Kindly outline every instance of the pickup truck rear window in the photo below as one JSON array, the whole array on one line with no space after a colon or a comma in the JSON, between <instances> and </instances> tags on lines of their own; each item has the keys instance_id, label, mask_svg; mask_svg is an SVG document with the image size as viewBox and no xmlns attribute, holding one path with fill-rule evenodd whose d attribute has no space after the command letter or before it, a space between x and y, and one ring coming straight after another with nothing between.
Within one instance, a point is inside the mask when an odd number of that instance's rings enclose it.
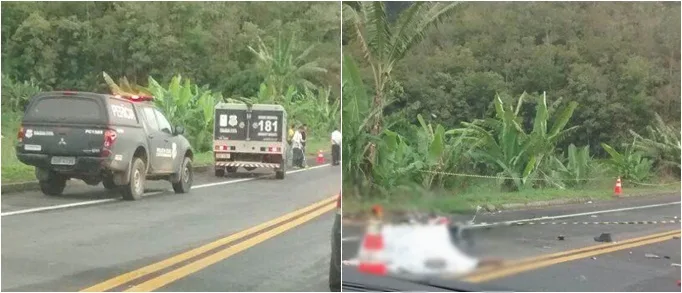
<instances>
[{"instance_id":1,"label":"pickup truck rear window","mask_svg":"<svg viewBox=\"0 0 682 293\"><path fill-rule=\"evenodd\" d=\"M82 123L93 122L97 123L104 122L106 116L102 112L102 108L94 99L64 97L46 97L39 100L28 109L25 115L25 120L51 122Z\"/></svg>"}]
</instances>

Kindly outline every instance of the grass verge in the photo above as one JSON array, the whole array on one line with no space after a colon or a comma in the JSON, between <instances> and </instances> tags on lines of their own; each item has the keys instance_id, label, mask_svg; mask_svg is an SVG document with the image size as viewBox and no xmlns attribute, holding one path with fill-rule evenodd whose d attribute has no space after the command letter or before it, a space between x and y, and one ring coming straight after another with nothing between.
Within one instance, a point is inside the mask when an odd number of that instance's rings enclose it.
<instances>
[{"instance_id":1,"label":"grass verge","mask_svg":"<svg viewBox=\"0 0 682 293\"><path fill-rule=\"evenodd\" d=\"M456 194L451 191L426 192L415 189L399 189L392 191L389 196L367 198L351 195L344 196L343 209L344 215L348 214L350 216L368 212L372 205L380 204L387 213L414 210L426 212L447 213L464 213L475 210L476 206L501 208L503 204L524 204L535 202L558 200L613 200L613 186L609 187L607 181L587 187L574 189L530 189L517 192L501 192L497 186L492 184L476 186L465 192ZM624 186L624 196L631 196L655 194L680 192L680 182L659 182L657 186Z\"/></svg>"}]
</instances>

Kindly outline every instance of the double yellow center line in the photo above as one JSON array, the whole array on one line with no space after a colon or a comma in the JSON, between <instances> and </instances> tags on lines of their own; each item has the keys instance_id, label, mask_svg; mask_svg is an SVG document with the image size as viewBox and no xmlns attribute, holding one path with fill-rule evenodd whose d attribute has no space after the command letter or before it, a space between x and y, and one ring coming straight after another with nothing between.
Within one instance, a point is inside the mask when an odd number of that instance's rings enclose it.
<instances>
[{"instance_id":1,"label":"double yellow center line","mask_svg":"<svg viewBox=\"0 0 682 293\"><path fill-rule=\"evenodd\" d=\"M256 245L332 210L336 207L336 196L332 196L316 203L261 224L223 238L164 260L130 272L121 275L82 290L81 292L127 291L153 291L175 281Z\"/></svg>"},{"instance_id":2,"label":"double yellow center line","mask_svg":"<svg viewBox=\"0 0 682 293\"><path fill-rule=\"evenodd\" d=\"M463 280L474 283L483 282L508 276L556 264L585 258L593 256L625 249L646 245L669 240L676 236L679 237L681 230L670 231L634 238L619 242L596 245L573 250L566 251L523 259L506 263L498 267L490 267L479 270L465 277Z\"/></svg>"}]
</instances>

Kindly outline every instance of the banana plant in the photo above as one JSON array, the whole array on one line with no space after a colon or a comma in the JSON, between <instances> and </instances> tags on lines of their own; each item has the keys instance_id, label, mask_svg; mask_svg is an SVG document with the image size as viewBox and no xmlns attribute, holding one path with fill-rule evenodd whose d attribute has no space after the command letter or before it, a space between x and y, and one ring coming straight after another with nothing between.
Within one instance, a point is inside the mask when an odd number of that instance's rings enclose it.
<instances>
[{"instance_id":1,"label":"banana plant","mask_svg":"<svg viewBox=\"0 0 682 293\"><path fill-rule=\"evenodd\" d=\"M257 48L249 46L248 49L256 56L260 70L266 78L265 83L267 84L268 96L272 98L274 102L280 102L280 100L289 86L305 87L315 87L311 77L328 72L325 68L319 67L316 61L306 61L314 48L313 46L308 47L299 54L295 55L295 51L296 36L292 35L288 37L280 34L271 48L266 45L264 41L259 38Z\"/></svg>"},{"instance_id":2,"label":"banana plant","mask_svg":"<svg viewBox=\"0 0 682 293\"><path fill-rule=\"evenodd\" d=\"M561 112L553 125L549 127L549 113L545 95L536 106L536 115L533 121L533 129L531 133L526 133L521 124L523 118L518 115L527 93L523 93L519 98L515 107L511 105L505 105L500 96L496 95L494 102L496 118L479 119L470 123L462 122L464 128L455 131L478 140L470 154L473 159L480 160L497 167L499 171L498 175L511 179L503 179L503 188L507 190L516 191L530 186L538 174L538 169L554 151L557 143L566 137L567 133L576 129L576 127L564 129L578 104L572 102Z\"/></svg>"},{"instance_id":3,"label":"banana plant","mask_svg":"<svg viewBox=\"0 0 682 293\"><path fill-rule=\"evenodd\" d=\"M384 142L375 137L371 136L366 132L366 128L373 114L370 108L370 99L368 93L368 89L365 85L361 77L358 66L351 56L345 54L343 60L342 89L343 109L342 107L343 126L342 130L344 144L342 148L342 161L344 188L349 190L356 194L371 186L370 184L372 174L370 166L375 163L367 160L365 156L371 143L375 143L380 144Z\"/></svg>"},{"instance_id":4,"label":"banana plant","mask_svg":"<svg viewBox=\"0 0 682 293\"><path fill-rule=\"evenodd\" d=\"M348 26L349 37L354 45L362 51L364 61L371 69L373 80L373 97L366 96L367 101L371 103L368 113L377 113L368 117L372 119L367 129L371 136L376 137L380 136L385 128L383 121L383 110L388 103L388 86L391 80L393 68L406 56L411 49L422 41L431 27L443 22L445 18L455 13L457 2L448 3L414 2L393 21L389 16L389 12L384 2L378 1L371 2L351 1L344 1L343 5L344 29ZM377 147L369 144L366 161L371 162L375 161ZM366 168L372 168L373 164L369 164ZM344 116L344 129L346 120Z\"/></svg>"},{"instance_id":5,"label":"banana plant","mask_svg":"<svg viewBox=\"0 0 682 293\"><path fill-rule=\"evenodd\" d=\"M212 92L205 87L201 88L197 85L192 83L188 80L183 80L179 75L172 78L167 88L163 87L153 78L149 77L148 86L147 90L155 96L154 102L171 121L175 125L184 125L187 130L187 135L194 148L200 151L207 151L211 149L214 107L218 101L222 100L222 96Z\"/></svg>"},{"instance_id":6,"label":"banana plant","mask_svg":"<svg viewBox=\"0 0 682 293\"><path fill-rule=\"evenodd\" d=\"M568 148L567 157L559 155L551 157L552 179L556 178L559 182L553 182L561 188L582 186L589 181L587 180L598 173L599 167L598 162L591 157L589 153L589 146L578 148L574 144L570 144Z\"/></svg>"},{"instance_id":7,"label":"banana plant","mask_svg":"<svg viewBox=\"0 0 682 293\"><path fill-rule=\"evenodd\" d=\"M378 144L378 150L377 161L373 173L374 183L383 190L388 190L392 187L400 186L412 181L417 176L419 176L418 171L424 169L424 161L415 153L413 148L406 143L404 138L398 134L389 130L385 130L382 143Z\"/></svg>"},{"instance_id":8,"label":"banana plant","mask_svg":"<svg viewBox=\"0 0 682 293\"><path fill-rule=\"evenodd\" d=\"M419 129L418 135L420 138L417 143L419 152L423 154L423 158L426 164L426 168L429 172L424 174L422 178L422 184L425 189L430 189L436 177L440 177L435 172L443 171L444 168L449 162L450 157L445 142L446 136L444 127L439 124L434 127L429 123L427 124L424 120L421 114L417 114L417 119L420 125L421 129Z\"/></svg>"},{"instance_id":9,"label":"banana plant","mask_svg":"<svg viewBox=\"0 0 682 293\"><path fill-rule=\"evenodd\" d=\"M631 144L625 147L624 151L621 153L619 152L609 145L605 143L601 143L601 145L606 152L610 155L610 158L603 161L616 175L629 180L641 183L650 177L653 164L653 162L647 158L645 158L643 153L636 150L636 137Z\"/></svg>"},{"instance_id":10,"label":"banana plant","mask_svg":"<svg viewBox=\"0 0 682 293\"><path fill-rule=\"evenodd\" d=\"M2 106L6 111L9 110L19 112L23 112L31 97L40 92L41 90L36 84L34 80L20 82L16 81L4 74L2 74Z\"/></svg>"},{"instance_id":11,"label":"banana plant","mask_svg":"<svg viewBox=\"0 0 682 293\"><path fill-rule=\"evenodd\" d=\"M651 126L647 126L645 130L646 138L630 129L629 132L637 139L635 147L646 154L656 159L657 163L663 167L677 168L678 174L681 166L680 163L681 162L680 155L682 152L681 133L679 129L671 125L666 124L660 116L656 112L655 117L655 124Z\"/></svg>"},{"instance_id":12,"label":"banana plant","mask_svg":"<svg viewBox=\"0 0 682 293\"><path fill-rule=\"evenodd\" d=\"M130 83L125 76L120 79L118 84L105 72L103 72L103 77L105 81L110 88L112 94L117 95L131 96L134 95L151 95L153 94L143 87Z\"/></svg>"}]
</instances>

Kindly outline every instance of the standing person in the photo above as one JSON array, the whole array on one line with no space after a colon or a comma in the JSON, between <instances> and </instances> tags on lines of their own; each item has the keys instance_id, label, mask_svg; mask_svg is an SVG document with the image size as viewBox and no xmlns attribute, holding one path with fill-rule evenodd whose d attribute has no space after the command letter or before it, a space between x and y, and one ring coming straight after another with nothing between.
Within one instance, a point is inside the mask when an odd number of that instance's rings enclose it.
<instances>
[{"instance_id":1,"label":"standing person","mask_svg":"<svg viewBox=\"0 0 682 293\"><path fill-rule=\"evenodd\" d=\"M306 151L307 131L308 129L307 124L304 123L299 130L301 132L302 142L303 162L303 166L307 168Z\"/></svg>"},{"instance_id":2,"label":"standing person","mask_svg":"<svg viewBox=\"0 0 682 293\"><path fill-rule=\"evenodd\" d=\"M340 158L341 143L342 135L340 131L336 128L335 129L331 134L332 152L332 165L336 166L337 165L339 164Z\"/></svg>"},{"instance_id":3,"label":"standing person","mask_svg":"<svg viewBox=\"0 0 682 293\"><path fill-rule=\"evenodd\" d=\"M287 148L287 166L293 166L293 149L292 145L293 141L293 137L296 131L295 129L295 125L296 124L292 123L288 131L287 142L288 143Z\"/></svg>"},{"instance_id":4,"label":"standing person","mask_svg":"<svg viewBox=\"0 0 682 293\"><path fill-rule=\"evenodd\" d=\"M293 166L296 167L302 168L304 167L304 163L303 159L304 159L302 139L302 134L303 126L301 126L297 132L296 130L292 138L293 160Z\"/></svg>"}]
</instances>

